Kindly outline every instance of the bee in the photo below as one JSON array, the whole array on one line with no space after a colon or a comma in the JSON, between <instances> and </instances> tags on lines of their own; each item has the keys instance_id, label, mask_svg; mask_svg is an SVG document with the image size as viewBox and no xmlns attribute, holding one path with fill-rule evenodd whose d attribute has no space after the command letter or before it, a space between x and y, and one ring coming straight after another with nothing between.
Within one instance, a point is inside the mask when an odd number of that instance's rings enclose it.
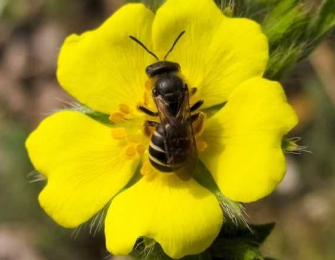
<instances>
[{"instance_id":1,"label":"bee","mask_svg":"<svg viewBox=\"0 0 335 260\"><path fill-rule=\"evenodd\" d=\"M196 88L189 90L188 86L179 75L180 71L180 64L166 60L167 56L171 53L178 41L186 31L183 31L178 35L171 48L165 56L163 61L160 61L154 53L148 50L146 46L133 36L128 36L133 40L144 48L150 54L156 58L157 62L146 67L146 75L151 79L155 79L155 83L152 91L152 95L158 112L155 112L144 106L138 106L138 109L149 116L159 118L159 122L147 120L145 125L156 128L150 139L149 150L149 160L152 166L161 172L169 173L174 171L181 179L186 180L190 179L195 170L198 158L195 137L195 133L192 125L196 121L202 118L202 113L198 112L192 115L192 112L194 112L202 106L204 100L200 100L191 106L189 102L190 94L192 95L196 92Z\"/></svg>"}]
</instances>

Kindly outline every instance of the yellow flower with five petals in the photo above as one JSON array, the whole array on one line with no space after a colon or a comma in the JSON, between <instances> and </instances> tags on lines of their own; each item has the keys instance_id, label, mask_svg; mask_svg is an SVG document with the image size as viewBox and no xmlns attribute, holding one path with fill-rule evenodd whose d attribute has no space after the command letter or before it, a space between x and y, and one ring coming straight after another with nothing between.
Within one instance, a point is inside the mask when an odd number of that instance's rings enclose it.
<instances>
[{"instance_id":1,"label":"yellow flower with five petals","mask_svg":"<svg viewBox=\"0 0 335 260\"><path fill-rule=\"evenodd\" d=\"M73 35L67 38L60 52L57 76L62 87L83 104L97 111L110 115L114 124L105 125L78 111L60 111L44 120L28 139L26 144L29 155L36 169L47 177L47 184L39 196L40 205L56 222L65 227L74 228L87 221L111 201L105 221L106 248L113 254L130 254L138 237L152 238L160 244L166 254L173 258L200 253L209 247L218 234L223 222L223 214L215 195L194 180L182 181L174 173L166 174L153 169L146 161L150 135L143 126L147 118L135 109L139 103L155 109L150 93L152 86L145 73L145 68L155 62L154 58L133 41L129 40L129 35L136 37L161 58L167 53L176 37L181 31L187 31L167 60L179 63L181 68L181 76L188 86L197 90L191 101L204 100L203 108L209 108L227 102L225 106L206 120L197 137L200 159L211 173L222 193L231 200L242 202L255 201L271 193L285 175L285 160L281 147L282 137L297 124L297 117L287 101L280 84L262 78L268 59L268 43L258 24L248 19L225 17L212 0L168 0L158 10L155 15L142 4L128 4L121 8L98 29L79 35ZM127 185L139 167L143 175L137 182Z\"/></svg>"}]
</instances>

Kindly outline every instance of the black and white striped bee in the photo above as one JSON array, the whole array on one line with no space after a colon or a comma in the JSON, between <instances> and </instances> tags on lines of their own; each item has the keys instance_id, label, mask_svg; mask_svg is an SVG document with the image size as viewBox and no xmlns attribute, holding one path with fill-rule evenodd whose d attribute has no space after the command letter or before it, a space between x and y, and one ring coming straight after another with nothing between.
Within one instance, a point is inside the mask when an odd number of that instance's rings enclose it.
<instances>
[{"instance_id":1,"label":"black and white striped bee","mask_svg":"<svg viewBox=\"0 0 335 260\"><path fill-rule=\"evenodd\" d=\"M155 79L155 83L152 91L152 95L156 105L158 112L154 112L144 106L138 106L138 109L149 116L159 118L159 122L153 121L146 121L146 125L156 128L151 137L149 148L149 161L153 167L162 172L175 172L181 179L186 180L191 177L196 167L198 157L194 131L192 125L197 120L202 118L202 114L198 112L193 115L191 113L196 111L204 103L201 99L190 107L189 100L190 95L188 87L178 75L180 71L180 64L165 60L185 31L182 31L179 35L166 55L163 61L159 61L151 65L146 68L146 73L150 79ZM142 46L146 51L152 55L158 60L157 56L146 48L144 44L131 35L130 38ZM191 94L195 93L197 89L193 88Z\"/></svg>"}]
</instances>

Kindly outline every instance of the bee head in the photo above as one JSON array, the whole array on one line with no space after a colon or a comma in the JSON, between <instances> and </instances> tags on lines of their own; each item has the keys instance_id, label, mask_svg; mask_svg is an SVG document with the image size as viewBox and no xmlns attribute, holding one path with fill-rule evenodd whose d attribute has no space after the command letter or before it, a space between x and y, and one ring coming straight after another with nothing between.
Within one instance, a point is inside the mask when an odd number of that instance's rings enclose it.
<instances>
[{"instance_id":1,"label":"bee head","mask_svg":"<svg viewBox=\"0 0 335 260\"><path fill-rule=\"evenodd\" d=\"M163 74L177 72L179 72L180 68L179 64L174 62L166 61L166 60L168 56L173 50L175 46L181 37L184 35L185 31L182 31L177 37L174 42L172 46L165 56L163 61L159 61L158 57L151 51L139 40L133 36L129 36L130 39L134 41L138 44L143 48L158 61L158 62L154 63L155 64L150 65L146 68L146 72L149 77L152 78L158 75Z\"/></svg>"},{"instance_id":2,"label":"bee head","mask_svg":"<svg viewBox=\"0 0 335 260\"><path fill-rule=\"evenodd\" d=\"M159 75L164 74L175 73L179 72L180 68L179 64L174 62L166 61L160 61L150 65L146 68L146 73L148 76L148 77L152 78Z\"/></svg>"}]
</instances>

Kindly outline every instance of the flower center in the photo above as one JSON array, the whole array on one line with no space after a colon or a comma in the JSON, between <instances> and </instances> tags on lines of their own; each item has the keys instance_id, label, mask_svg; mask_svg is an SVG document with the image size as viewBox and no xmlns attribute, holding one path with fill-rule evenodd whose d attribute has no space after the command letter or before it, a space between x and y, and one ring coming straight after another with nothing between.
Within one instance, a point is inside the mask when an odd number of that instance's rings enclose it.
<instances>
[{"instance_id":1,"label":"flower center","mask_svg":"<svg viewBox=\"0 0 335 260\"><path fill-rule=\"evenodd\" d=\"M124 121L124 119L130 119L134 118L133 112L128 105L124 104L119 104L119 111L112 113L109 118L113 123L120 123Z\"/></svg>"},{"instance_id":2,"label":"flower center","mask_svg":"<svg viewBox=\"0 0 335 260\"><path fill-rule=\"evenodd\" d=\"M132 133L128 133L125 127L114 127L116 128L112 128L112 136L114 139L119 141L119 145L123 146L125 147L123 155L128 159L133 159L138 155L143 155L146 149L146 148L141 139L141 133L138 132L140 131L135 131Z\"/></svg>"},{"instance_id":3,"label":"flower center","mask_svg":"<svg viewBox=\"0 0 335 260\"><path fill-rule=\"evenodd\" d=\"M118 144L124 147L123 156L128 159L133 159L138 158L138 156L142 157L143 164L142 162L141 174L146 175L153 172L154 168L167 173L175 171L175 165L169 163L169 157L164 158L170 153L165 152L165 148L164 132L160 132L159 127L162 128L162 125L156 111L150 109L155 106L152 97L151 85L146 84L146 90L144 93L144 102L138 104L137 109L130 107L125 104L119 104L119 110L110 114L110 120L119 126L112 128L112 135L113 139L118 140ZM202 152L207 148L207 144L201 136L204 129L206 114L202 112L194 111L198 109L194 109L191 117L189 121L192 125L194 137L196 141L195 145L198 152ZM183 140L189 140L193 138L191 131L189 131L188 135L182 136L179 143ZM188 152L186 150L181 152L181 155L175 155L175 157L182 161ZM182 125L186 130L189 126ZM162 144L158 142L162 137ZM183 147L177 149L191 149ZM181 164L176 167L183 167ZM166 156L162 156L164 152ZM177 148L173 146L172 149Z\"/></svg>"}]
</instances>

